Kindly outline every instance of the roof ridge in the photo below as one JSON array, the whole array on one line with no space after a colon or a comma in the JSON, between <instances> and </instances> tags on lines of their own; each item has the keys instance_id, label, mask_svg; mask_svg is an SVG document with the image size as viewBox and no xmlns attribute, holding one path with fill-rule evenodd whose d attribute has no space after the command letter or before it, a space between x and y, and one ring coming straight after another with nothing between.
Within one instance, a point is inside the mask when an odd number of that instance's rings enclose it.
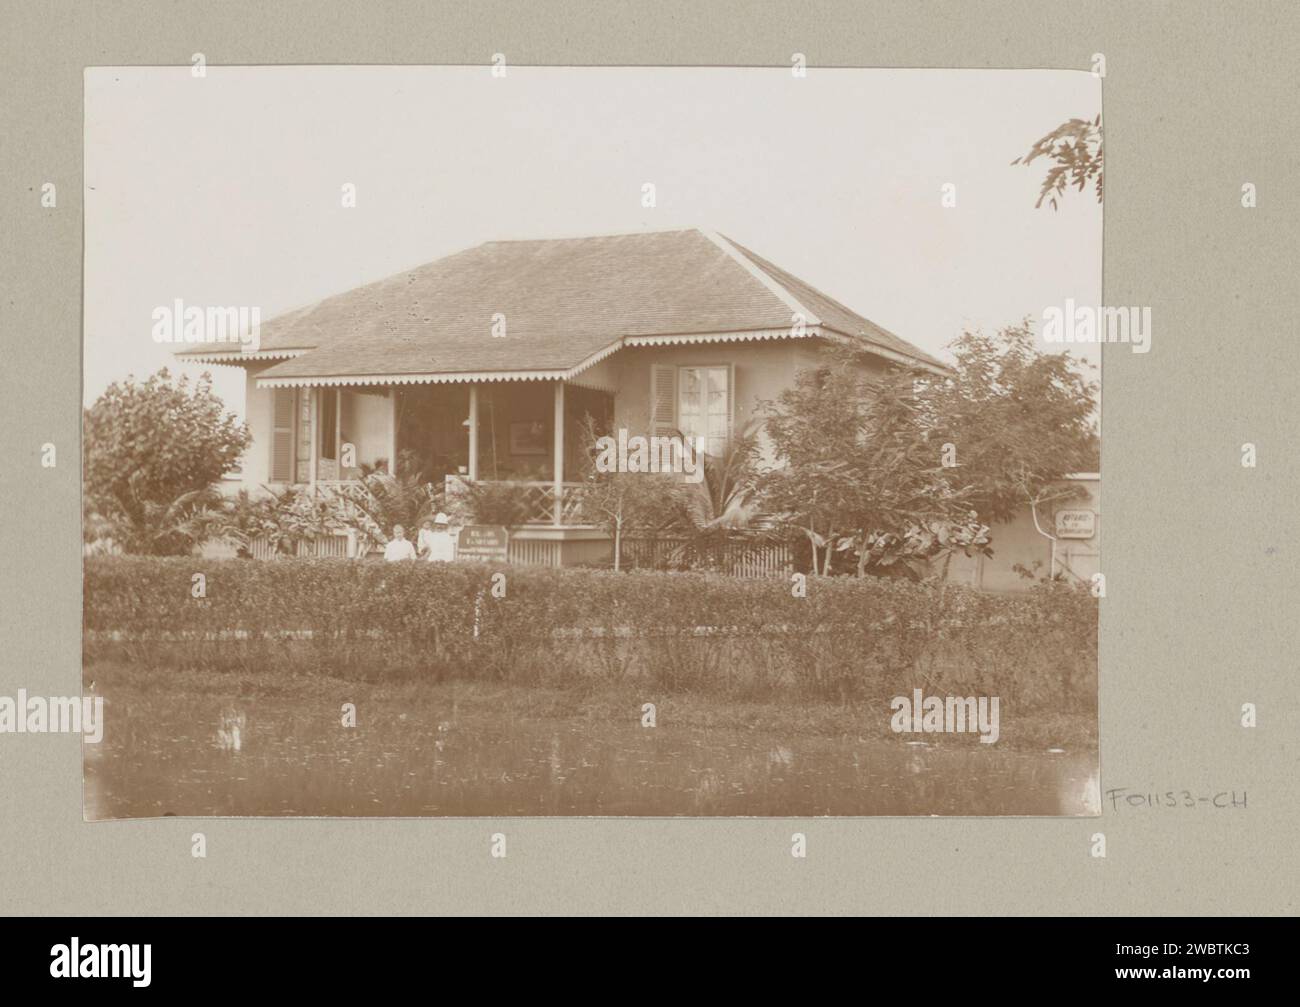
<instances>
[{"instance_id":1,"label":"roof ridge","mask_svg":"<svg viewBox=\"0 0 1300 1007\"><path fill-rule=\"evenodd\" d=\"M752 254L719 233L710 231L701 231L704 235L764 286L770 292L779 299L808 325L819 325L823 323L818 315L810 310L789 290L787 286L751 260ZM792 324L797 320L792 317Z\"/></svg>"},{"instance_id":2,"label":"roof ridge","mask_svg":"<svg viewBox=\"0 0 1300 1007\"><path fill-rule=\"evenodd\" d=\"M845 333L849 335L866 335L870 338L870 330L874 329L908 348L907 355L924 362L935 364L946 369L948 365L936 357L862 314L808 282L798 277L746 247L726 238L730 242L746 256L755 261L756 265L766 273L770 271L795 281L800 285L835 308L869 327L867 331L860 333ZM832 322L822 322L825 326L834 330L839 328ZM775 282L784 282L773 276Z\"/></svg>"},{"instance_id":3,"label":"roof ridge","mask_svg":"<svg viewBox=\"0 0 1300 1007\"><path fill-rule=\"evenodd\" d=\"M765 272L770 269L778 273L797 279L799 283L826 300L841 310L883 330L883 326L877 324L850 307L811 284L797 277L778 266L773 262L761 256L744 246L732 242L744 255L756 261L756 265Z\"/></svg>"}]
</instances>

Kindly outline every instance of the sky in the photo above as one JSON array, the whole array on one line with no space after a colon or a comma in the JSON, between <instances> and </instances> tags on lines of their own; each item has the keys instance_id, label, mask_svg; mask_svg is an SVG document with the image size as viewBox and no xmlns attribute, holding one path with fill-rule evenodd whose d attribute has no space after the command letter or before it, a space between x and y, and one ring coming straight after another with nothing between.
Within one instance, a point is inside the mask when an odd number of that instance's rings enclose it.
<instances>
[{"instance_id":1,"label":"sky","mask_svg":"<svg viewBox=\"0 0 1300 1007\"><path fill-rule=\"evenodd\" d=\"M152 340L153 310L170 304L258 306L262 320L489 240L580 236L698 227L722 233L937 357L965 327L994 331L1052 306L1101 304L1102 213L1092 193L1069 192L1057 211L1034 208L1045 165L1011 166L1036 140L1070 117L1092 118L1101 112L1101 81L1088 72L1047 70L864 70L811 68L799 79L787 68L520 68L495 78L487 67L209 67L201 79L187 68L89 68L85 78L85 226L84 401L91 404L111 382L161 368L197 374L205 367L175 364L167 347ZM234 411L243 412L243 374L235 368L212 368L216 390ZM1099 365L1098 347L1073 347L1074 353ZM356 186L356 206L341 206L344 183ZM642 206L642 185L655 185L656 206ZM944 185L955 185L956 206L943 206Z\"/></svg>"}]
</instances>

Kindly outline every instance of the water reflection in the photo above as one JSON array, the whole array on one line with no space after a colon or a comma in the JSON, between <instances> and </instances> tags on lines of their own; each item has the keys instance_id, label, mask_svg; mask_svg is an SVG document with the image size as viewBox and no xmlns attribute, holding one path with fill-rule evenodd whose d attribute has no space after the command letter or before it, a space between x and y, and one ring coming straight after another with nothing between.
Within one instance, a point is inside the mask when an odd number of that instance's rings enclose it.
<instances>
[{"instance_id":1,"label":"water reflection","mask_svg":"<svg viewBox=\"0 0 1300 1007\"><path fill-rule=\"evenodd\" d=\"M217 746L221 751L237 752L241 750L243 734L246 723L246 715L241 711L230 707L222 711L216 735Z\"/></svg>"},{"instance_id":2,"label":"water reflection","mask_svg":"<svg viewBox=\"0 0 1300 1007\"><path fill-rule=\"evenodd\" d=\"M458 715L452 707L421 716L371 709L356 728L342 729L335 705L272 696L242 705L140 694L119 705L100 746L85 746L85 797L87 818L211 815L291 816L712 815L741 816L904 815L1090 815L1100 812L1096 754L1083 752L1020 752L973 743L911 744L876 738L785 735L763 730L688 729L593 722Z\"/></svg>"}]
</instances>

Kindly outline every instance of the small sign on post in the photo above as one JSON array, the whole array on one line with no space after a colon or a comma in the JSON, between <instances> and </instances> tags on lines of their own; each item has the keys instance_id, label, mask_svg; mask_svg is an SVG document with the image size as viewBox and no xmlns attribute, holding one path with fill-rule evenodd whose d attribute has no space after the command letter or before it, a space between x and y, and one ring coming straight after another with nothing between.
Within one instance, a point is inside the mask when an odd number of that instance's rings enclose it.
<instances>
[{"instance_id":1,"label":"small sign on post","mask_svg":"<svg viewBox=\"0 0 1300 1007\"><path fill-rule=\"evenodd\" d=\"M1096 529L1096 514L1093 510L1075 509L1066 509L1055 512L1055 530L1057 538L1084 539L1089 539L1094 537Z\"/></svg>"},{"instance_id":2,"label":"small sign on post","mask_svg":"<svg viewBox=\"0 0 1300 1007\"><path fill-rule=\"evenodd\" d=\"M457 559L504 563L507 559L509 535L507 529L503 526L470 525L460 528L457 546Z\"/></svg>"}]
</instances>

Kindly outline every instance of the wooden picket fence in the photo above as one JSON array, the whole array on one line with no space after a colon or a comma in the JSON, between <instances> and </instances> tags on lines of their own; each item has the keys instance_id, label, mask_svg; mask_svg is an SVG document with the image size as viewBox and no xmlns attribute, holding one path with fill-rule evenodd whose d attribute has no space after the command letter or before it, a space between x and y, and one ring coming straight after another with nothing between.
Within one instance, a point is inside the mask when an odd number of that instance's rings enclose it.
<instances>
[{"instance_id":1,"label":"wooden picket fence","mask_svg":"<svg viewBox=\"0 0 1300 1007\"><path fill-rule=\"evenodd\" d=\"M687 567L707 569L730 576L756 578L788 576L793 569L793 551L787 543L756 543L737 540L700 546L680 537L626 538L622 543L622 568L674 569ZM560 567L562 542L556 541L537 541L511 536L508 563ZM342 557L356 557L356 546L348 535L335 535L296 543L292 555L303 558ZM264 560L277 558L270 539L257 539L250 544L250 552L254 558ZM610 554L607 539L603 544L606 557Z\"/></svg>"},{"instance_id":2,"label":"wooden picket fence","mask_svg":"<svg viewBox=\"0 0 1300 1007\"><path fill-rule=\"evenodd\" d=\"M354 537L346 534L339 534L295 542L292 555L303 558L347 558L355 555ZM249 545L249 550L253 558L264 560L277 558L272 540L265 538L252 539Z\"/></svg>"},{"instance_id":3,"label":"wooden picket fence","mask_svg":"<svg viewBox=\"0 0 1300 1007\"><path fill-rule=\"evenodd\" d=\"M689 540L659 537L625 539L622 544L622 567L671 568L685 566L701 567L731 576L760 578L786 576L793 570L793 551L787 543L758 543L735 541L692 547Z\"/></svg>"}]
</instances>

